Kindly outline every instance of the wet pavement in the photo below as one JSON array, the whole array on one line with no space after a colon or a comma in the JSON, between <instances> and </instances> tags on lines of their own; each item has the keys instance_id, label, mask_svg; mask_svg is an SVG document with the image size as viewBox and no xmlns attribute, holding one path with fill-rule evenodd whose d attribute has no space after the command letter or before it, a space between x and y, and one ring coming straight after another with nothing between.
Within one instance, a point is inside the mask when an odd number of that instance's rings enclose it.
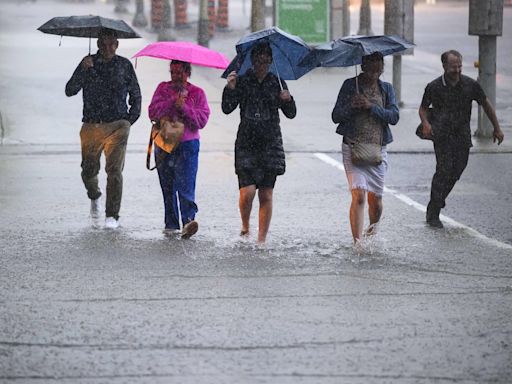
<instances>
[{"instance_id":1,"label":"wet pavement","mask_svg":"<svg viewBox=\"0 0 512 384\"><path fill-rule=\"evenodd\" d=\"M89 206L81 183L78 133L81 97L65 98L62 88L87 47L85 40L67 38L59 48L57 38L33 32L31 25L41 25L56 9L68 14L69 3L38 0L31 13L8 2L0 4L0 105L7 138L0 148L0 288L0 382L53 383L509 383L512 376L512 247L446 218L447 228L441 231L425 227L423 208L389 186L384 198L385 213L377 236L365 242L363 250L352 249L347 215L350 199L330 116L340 77L351 75L350 70L319 70L290 85L302 112L294 121L283 121L288 173L278 178L274 198L274 212L268 245L257 248L253 233L247 241L239 238L238 192L232 151L238 116L220 113L220 92L224 84L218 71L194 67L191 81L205 88L212 107L212 118L203 135L197 190L200 232L188 241L162 235L162 201L156 173L145 170L145 145L149 127L143 116L132 129L124 174L125 189L119 230L107 231L87 217ZM416 122L412 107L417 99L409 97L392 148L398 153L431 151L426 145L406 132ZM148 59L137 62L137 74L143 90L143 112L157 83L167 76L166 63ZM410 87L433 78L438 63L426 66L421 77L411 71L423 54L403 60ZM237 41L235 30L212 42L211 47L228 52L230 39ZM119 54L129 56L148 41L122 41ZM73 3L83 11L89 5L112 17L112 3ZM510 128L507 109L500 109L506 135ZM23 60L27 50L26 43L38 59ZM507 157L511 141L499 148ZM474 146L485 157L485 144ZM413 94L408 85L403 96Z\"/></svg>"}]
</instances>

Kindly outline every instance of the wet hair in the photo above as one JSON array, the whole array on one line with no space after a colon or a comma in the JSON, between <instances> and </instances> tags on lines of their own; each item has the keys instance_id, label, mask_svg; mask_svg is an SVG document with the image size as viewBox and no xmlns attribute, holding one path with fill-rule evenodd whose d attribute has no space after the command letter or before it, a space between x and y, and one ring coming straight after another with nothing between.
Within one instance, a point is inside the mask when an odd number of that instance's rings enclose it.
<instances>
[{"instance_id":1,"label":"wet hair","mask_svg":"<svg viewBox=\"0 0 512 384\"><path fill-rule=\"evenodd\" d=\"M443 52L441 56L441 61L443 65L448 63L448 57L449 55L453 55L460 59L462 62L462 57L461 53L456 50L450 50Z\"/></svg>"},{"instance_id":2,"label":"wet hair","mask_svg":"<svg viewBox=\"0 0 512 384\"><path fill-rule=\"evenodd\" d=\"M361 69L364 71L366 70L368 64L376 62L384 63L384 61L382 53L378 52L371 53L373 54L363 56L362 59Z\"/></svg>"},{"instance_id":3,"label":"wet hair","mask_svg":"<svg viewBox=\"0 0 512 384\"><path fill-rule=\"evenodd\" d=\"M182 67L185 73L187 73L188 77L191 77L191 63L183 61L177 60L172 60L170 64L170 65L175 64L180 64Z\"/></svg>"},{"instance_id":4,"label":"wet hair","mask_svg":"<svg viewBox=\"0 0 512 384\"><path fill-rule=\"evenodd\" d=\"M272 50L269 43L266 41L257 44L252 48L251 53L251 62L254 63L256 56L263 54L268 55L272 60Z\"/></svg>"},{"instance_id":5,"label":"wet hair","mask_svg":"<svg viewBox=\"0 0 512 384\"><path fill-rule=\"evenodd\" d=\"M102 28L98 34L98 40L103 40L108 38L112 38L117 39L118 37L117 32L113 30L105 28Z\"/></svg>"}]
</instances>

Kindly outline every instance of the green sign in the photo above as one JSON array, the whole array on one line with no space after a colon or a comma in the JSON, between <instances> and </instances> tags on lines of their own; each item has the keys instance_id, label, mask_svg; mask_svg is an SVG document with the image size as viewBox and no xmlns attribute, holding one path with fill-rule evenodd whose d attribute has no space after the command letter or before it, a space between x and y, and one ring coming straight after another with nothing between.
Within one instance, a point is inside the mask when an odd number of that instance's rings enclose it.
<instances>
[{"instance_id":1,"label":"green sign","mask_svg":"<svg viewBox=\"0 0 512 384\"><path fill-rule=\"evenodd\" d=\"M330 19L329 15L330 7L330 0L275 0L276 8L276 26L289 33L299 36L308 43L316 44L326 42L330 40Z\"/></svg>"}]
</instances>

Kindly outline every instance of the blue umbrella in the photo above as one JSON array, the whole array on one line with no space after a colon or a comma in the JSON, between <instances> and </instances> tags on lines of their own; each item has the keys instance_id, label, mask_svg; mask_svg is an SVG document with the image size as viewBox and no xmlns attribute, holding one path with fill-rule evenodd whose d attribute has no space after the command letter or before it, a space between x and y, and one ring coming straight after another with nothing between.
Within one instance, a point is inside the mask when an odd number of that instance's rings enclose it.
<instances>
[{"instance_id":1,"label":"blue umbrella","mask_svg":"<svg viewBox=\"0 0 512 384\"><path fill-rule=\"evenodd\" d=\"M288 33L276 27L267 28L247 35L238 41L236 45L237 56L231 62L221 77L226 78L229 73L234 70L240 75L244 74L252 65L250 55L252 48L257 44L265 41L269 43L272 49L273 62L269 70L281 79L288 80L297 80L316 66L299 65L299 63L312 49L299 37Z\"/></svg>"},{"instance_id":2,"label":"blue umbrella","mask_svg":"<svg viewBox=\"0 0 512 384\"><path fill-rule=\"evenodd\" d=\"M299 63L308 69L312 66L327 67L342 67L360 64L363 56L373 54L371 53L379 52L384 56L402 51L414 47L414 44L407 41L395 35L378 35L374 36L351 36L345 37L317 46Z\"/></svg>"}]
</instances>

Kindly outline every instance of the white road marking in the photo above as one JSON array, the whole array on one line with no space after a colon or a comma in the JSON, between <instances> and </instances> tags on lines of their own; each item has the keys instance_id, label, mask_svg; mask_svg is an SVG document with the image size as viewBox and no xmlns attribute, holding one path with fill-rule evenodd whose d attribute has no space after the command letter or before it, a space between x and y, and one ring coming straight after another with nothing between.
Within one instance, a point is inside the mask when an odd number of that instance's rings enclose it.
<instances>
[{"instance_id":1,"label":"white road marking","mask_svg":"<svg viewBox=\"0 0 512 384\"><path fill-rule=\"evenodd\" d=\"M512 250L512 245L490 238L474 229L459 222L445 215L440 215L441 219L452 226L464 229L471 235L476 238L496 247ZM422 212L426 212L426 207L423 205L413 200L407 196L392 189L384 187L384 192L392 195L404 203L413 207ZM345 170L342 163L323 153L316 153L314 154L318 159L344 172Z\"/></svg>"}]
</instances>

